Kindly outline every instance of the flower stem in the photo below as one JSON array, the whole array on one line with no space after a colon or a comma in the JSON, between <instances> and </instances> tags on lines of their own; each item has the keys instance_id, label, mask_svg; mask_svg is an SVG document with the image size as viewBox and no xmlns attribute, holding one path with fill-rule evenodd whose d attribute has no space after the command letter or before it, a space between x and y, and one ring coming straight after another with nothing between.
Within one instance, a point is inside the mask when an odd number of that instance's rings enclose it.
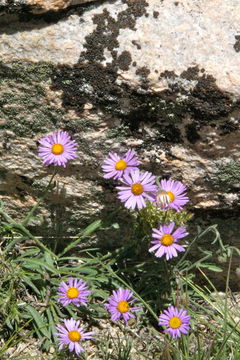
<instances>
[{"instance_id":1,"label":"flower stem","mask_svg":"<svg viewBox=\"0 0 240 360\"><path fill-rule=\"evenodd\" d=\"M20 232L21 234L25 235L30 239L31 239L36 243L38 247L47 252L54 258L56 258L56 254L55 254L43 244L42 243L42 242L28 231L22 223L20 223L16 222L13 218L6 213L4 211L0 206L0 214L11 226L12 224L12 228Z\"/></svg>"},{"instance_id":2,"label":"flower stem","mask_svg":"<svg viewBox=\"0 0 240 360\"><path fill-rule=\"evenodd\" d=\"M25 226L28 224L32 217L36 209L37 209L41 202L44 198L49 189L54 178L57 173L57 171L55 168L54 171L42 195L36 203L29 212L25 218L21 223L24 227Z\"/></svg>"}]
</instances>

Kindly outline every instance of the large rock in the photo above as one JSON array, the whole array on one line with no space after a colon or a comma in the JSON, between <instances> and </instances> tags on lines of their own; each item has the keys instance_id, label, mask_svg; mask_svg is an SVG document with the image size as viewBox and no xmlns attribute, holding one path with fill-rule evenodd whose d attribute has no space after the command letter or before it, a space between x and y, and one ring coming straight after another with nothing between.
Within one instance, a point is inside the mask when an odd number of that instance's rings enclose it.
<instances>
[{"instance_id":1,"label":"large rock","mask_svg":"<svg viewBox=\"0 0 240 360\"><path fill-rule=\"evenodd\" d=\"M0 0L0 15L6 13L11 13L18 12L22 10L27 10L37 14L46 12L51 11L57 11L62 10L68 7L86 3L94 1L95 0Z\"/></svg>"},{"instance_id":2,"label":"large rock","mask_svg":"<svg viewBox=\"0 0 240 360\"><path fill-rule=\"evenodd\" d=\"M100 166L108 151L124 152L129 146L137 151L144 169L149 170L162 177L173 177L187 184L191 198L191 207L206 212L220 208L223 218L229 211L239 211L239 153L240 55L239 36L240 4L238 0L218 1L202 0L198 1L118 0L89 2L88 6L75 6L60 12L52 11L41 14L33 14L32 9L22 8L20 12L4 14L0 17L1 26L0 56L2 61L0 71L1 180L0 191L8 209L13 216L20 219L35 202L43 186L49 179L51 170L43 166L37 155L37 139L58 128L68 130L79 143L78 159L74 161L64 170L59 170L57 190L47 199L38 221L32 223L34 230L49 235L50 228L53 232L76 234L81 226L98 217L113 210L119 204L112 193L114 189L113 183L103 180ZM123 238L128 229L124 227L116 233ZM123 213L124 222L127 218L127 213Z\"/></svg>"}]
</instances>

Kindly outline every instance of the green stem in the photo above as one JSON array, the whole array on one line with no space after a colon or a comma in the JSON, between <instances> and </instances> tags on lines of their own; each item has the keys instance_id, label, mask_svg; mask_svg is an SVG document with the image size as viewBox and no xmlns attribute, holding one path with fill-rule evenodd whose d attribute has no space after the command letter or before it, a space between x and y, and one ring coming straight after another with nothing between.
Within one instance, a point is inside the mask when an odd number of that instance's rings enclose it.
<instances>
[{"instance_id":1,"label":"green stem","mask_svg":"<svg viewBox=\"0 0 240 360\"><path fill-rule=\"evenodd\" d=\"M53 258L56 258L56 254L49 249L37 238L33 235L21 224L16 223L16 227L31 239L38 245L38 247L50 254Z\"/></svg>"},{"instance_id":2,"label":"green stem","mask_svg":"<svg viewBox=\"0 0 240 360\"><path fill-rule=\"evenodd\" d=\"M0 355L4 355L5 352L8 348L9 344L14 345L15 345L23 339L25 337L22 337L19 339L13 344L10 343L13 341L18 335L19 337L19 333L34 319L30 319L20 328L6 341L4 345L0 350Z\"/></svg>"},{"instance_id":3,"label":"green stem","mask_svg":"<svg viewBox=\"0 0 240 360\"><path fill-rule=\"evenodd\" d=\"M111 267L104 264L103 264L100 259L101 266L102 266L109 272L120 282L125 285L128 289L132 291L133 293L144 305L156 320L159 321L159 317L157 315L153 310L144 300L135 290L131 287L122 279L111 269ZM88 254L89 256L93 258L95 257L89 253Z\"/></svg>"},{"instance_id":4,"label":"green stem","mask_svg":"<svg viewBox=\"0 0 240 360\"><path fill-rule=\"evenodd\" d=\"M24 227L25 226L28 224L32 217L36 209L37 209L41 202L44 198L49 189L54 178L57 173L57 171L55 168L54 171L50 179L48 184L43 192L42 196L39 199L35 205L34 205L25 218L21 223Z\"/></svg>"},{"instance_id":5,"label":"green stem","mask_svg":"<svg viewBox=\"0 0 240 360\"><path fill-rule=\"evenodd\" d=\"M20 233L25 235L30 239L34 240L34 241L38 246L38 247L47 252L54 258L57 256L49 249L43 244L35 237L28 231L22 223L18 223L7 214L0 208L0 215L3 216L4 219L8 221L8 223L12 225L12 227L20 232Z\"/></svg>"},{"instance_id":6,"label":"green stem","mask_svg":"<svg viewBox=\"0 0 240 360\"><path fill-rule=\"evenodd\" d=\"M189 245L181 258L176 265L176 267L177 269L180 265L185 259L190 251L190 250L197 240L207 233L209 230L209 228L205 229L202 233L198 234L197 235Z\"/></svg>"}]
</instances>

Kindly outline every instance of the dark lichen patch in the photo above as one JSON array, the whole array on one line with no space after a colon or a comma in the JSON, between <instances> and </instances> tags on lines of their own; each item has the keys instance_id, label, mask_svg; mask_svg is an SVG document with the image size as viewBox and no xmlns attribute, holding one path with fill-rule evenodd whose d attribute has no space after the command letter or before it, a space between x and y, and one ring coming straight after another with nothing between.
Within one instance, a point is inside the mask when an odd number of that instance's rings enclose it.
<instances>
[{"instance_id":1,"label":"dark lichen patch","mask_svg":"<svg viewBox=\"0 0 240 360\"><path fill-rule=\"evenodd\" d=\"M122 119L123 124L128 126L131 131L137 131L141 123L151 122L156 127L157 133L156 138L165 141L169 141L173 139L176 143L180 139L178 135L174 135L174 133L178 134L177 126L186 112L186 108L183 102L176 102L176 96L168 93L154 94L142 88L133 88L125 84L116 84L117 74L108 67L104 67L99 64L84 64L72 66L59 66L55 71L52 78L52 90L61 90L63 94L62 102L64 107L70 108L75 110L80 114L83 109L85 103L91 102L94 107L99 107L105 112ZM146 72L142 73L145 77ZM71 80L70 82L65 80Z\"/></svg>"},{"instance_id":2,"label":"dark lichen patch","mask_svg":"<svg viewBox=\"0 0 240 360\"><path fill-rule=\"evenodd\" d=\"M54 68L53 64L44 63L14 62L7 65L0 62L0 117L3 121L0 126L1 129L9 129L19 136L25 136L32 137L38 133L47 132L57 127L64 128L64 120L67 124L68 116L65 109L56 104L54 99L48 97L48 88Z\"/></svg>"},{"instance_id":3,"label":"dark lichen patch","mask_svg":"<svg viewBox=\"0 0 240 360\"><path fill-rule=\"evenodd\" d=\"M179 77L174 73L176 72L172 71L165 70L165 71L160 73L159 80L162 78L175 78Z\"/></svg>"},{"instance_id":4,"label":"dark lichen patch","mask_svg":"<svg viewBox=\"0 0 240 360\"><path fill-rule=\"evenodd\" d=\"M233 101L230 94L219 89L213 76L207 75L204 69L199 69L196 65L195 67L191 67L186 70L179 76L174 73L174 71L166 71L161 73L159 79L164 78L173 80L169 84L169 88L175 93L179 92L182 94L187 96L186 103L189 112L193 117L197 123L205 124L218 118L222 117L226 117L235 109L239 107L238 103ZM186 91L181 84L182 79L189 81L194 81L197 83L192 90ZM220 123L216 123L216 127L220 127Z\"/></svg>"},{"instance_id":5,"label":"dark lichen patch","mask_svg":"<svg viewBox=\"0 0 240 360\"><path fill-rule=\"evenodd\" d=\"M130 52L126 51L124 51L118 56L116 64L121 70L125 71L129 70L129 67L132 61L131 55Z\"/></svg>"},{"instance_id":6,"label":"dark lichen patch","mask_svg":"<svg viewBox=\"0 0 240 360\"><path fill-rule=\"evenodd\" d=\"M116 19L112 17L107 9L103 9L103 12L100 14L95 14L93 18L93 22L96 26L95 30L85 38L85 42L84 46L86 50L82 52L80 56L79 63L84 62L88 62L93 63L100 62L104 60L104 50L107 49L111 53L113 60L111 64L112 68L116 70L118 62L118 58L116 50L119 46L117 38L121 29L128 29L135 30L136 19L146 14L146 9L145 9L148 5L145 0L136 0L133 2L130 0L123 0L123 4L124 3L128 5L127 9L119 12Z\"/></svg>"},{"instance_id":7,"label":"dark lichen patch","mask_svg":"<svg viewBox=\"0 0 240 360\"><path fill-rule=\"evenodd\" d=\"M236 35L235 37L236 41L234 45L234 48L236 52L240 52L240 35Z\"/></svg>"},{"instance_id":8,"label":"dark lichen patch","mask_svg":"<svg viewBox=\"0 0 240 360\"><path fill-rule=\"evenodd\" d=\"M89 102L93 104L93 112L95 107L99 107L105 112L122 119L123 124L128 126L132 132L138 131L141 123L152 123L156 131L155 140L163 142L178 142L182 141L182 136L187 136L187 140L193 143L199 140L200 127L210 121L212 125L220 129L224 122L220 121L219 117L226 118L237 105L232 102L229 95L220 91L217 87L214 79L205 75L204 73L199 73L197 68L191 68L183 74L186 77L190 80L194 78L196 85L192 91L186 91L182 86L180 81L169 85L170 89L157 94L152 93L147 80L149 69L145 68L137 69L136 73L141 77L140 87L131 87L124 83L117 82L118 76L115 68L110 65L105 67L97 63L82 63L72 67L68 66L58 66L55 70L52 77L52 90L62 90L62 97L63 106L75 110L81 114L85 103ZM187 113L193 119L191 125L187 125L184 132L180 131L180 123ZM172 72L165 72L160 76L176 78L176 75ZM183 99L179 101L179 94L185 95Z\"/></svg>"},{"instance_id":9,"label":"dark lichen patch","mask_svg":"<svg viewBox=\"0 0 240 360\"><path fill-rule=\"evenodd\" d=\"M148 75L150 74L150 70L145 66L141 67L139 67L135 72L135 74L139 76L140 78L140 82L142 89L148 90L149 86L149 84Z\"/></svg>"},{"instance_id":10,"label":"dark lichen patch","mask_svg":"<svg viewBox=\"0 0 240 360\"><path fill-rule=\"evenodd\" d=\"M67 65L57 66L52 76L52 90L63 90L62 101L63 106L81 112L83 109L85 103L89 102L96 106L100 105L107 110L108 106L113 107L119 100L123 91L120 86L115 84L117 78L117 74L104 67L97 63L93 64L88 64L76 65L72 67Z\"/></svg>"},{"instance_id":11,"label":"dark lichen patch","mask_svg":"<svg viewBox=\"0 0 240 360\"><path fill-rule=\"evenodd\" d=\"M158 18L159 14L159 12L157 11L153 11L153 16L154 18Z\"/></svg>"},{"instance_id":12,"label":"dark lichen patch","mask_svg":"<svg viewBox=\"0 0 240 360\"><path fill-rule=\"evenodd\" d=\"M210 183L216 188L225 192L239 192L240 188L240 161L232 161L228 163L220 165L215 173L209 180Z\"/></svg>"},{"instance_id":13,"label":"dark lichen patch","mask_svg":"<svg viewBox=\"0 0 240 360\"><path fill-rule=\"evenodd\" d=\"M197 80L199 77L200 70L199 70L198 66L193 66L195 67L190 67L186 70L181 73L180 77L188 80Z\"/></svg>"},{"instance_id":14,"label":"dark lichen patch","mask_svg":"<svg viewBox=\"0 0 240 360\"><path fill-rule=\"evenodd\" d=\"M196 119L200 121L204 121L222 116L225 116L230 113L233 109L233 103L230 96L227 92L222 91L217 87L215 79L211 76L207 75L203 75L198 81L194 88L191 92L190 96L189 105Z\"/></svg>"},{"instance_id":15,"label":"dark lichen patch","mask_svg":"<svg viewBox=\"0 0 240 360\"><path fill-rule=\"evenodd\" d=\"M139 67L136 71L135 73L141 77L146 80L149 74L150 74L150 70L145 66L141 67Z\"/></svg>"},{"instance_id":16,"label":"dark lichen patch","mask_svg":"<svg viewBox=\"0 0 240 360\"><path fill-rule=\"evenodd\" d=\"M129 6L131 14L136 18L140 17L146 14L146 7L148 7L148 4L146 0L123 0L123 3L125 3Z\"/></svg>"}]
</instances>

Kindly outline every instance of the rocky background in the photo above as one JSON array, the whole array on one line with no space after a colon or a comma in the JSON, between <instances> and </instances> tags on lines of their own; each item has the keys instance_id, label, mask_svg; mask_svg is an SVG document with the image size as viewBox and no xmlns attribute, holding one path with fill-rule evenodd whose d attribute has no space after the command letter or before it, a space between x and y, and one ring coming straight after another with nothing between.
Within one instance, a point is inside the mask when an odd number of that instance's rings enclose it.
<instances>
[{"instance_id":1,"label":"rocky background","mask_svg":"<svg viewBox=\"0 0 240 360\"><path fill-rule=\"evenodd\" d=\"M114 193L114 183L103 179L100 166L109 151L124 152L130 147L136 151L142 163L142 168L162 177L172 177L183 182L188 186L191 199L190 210L195 214L193 223L207 226L217 222L224 241L239 246L240 139L239 127L240 109L240 0L111 0L106 1L74 0L0 0L0 196L10 214L20 221L34 203L51 176L52 169L44 167L37 155L37 140L56 129L63 129L70 132L79 145L78 158L60 171L57 177L57 185L52 195L48 197L36 220L32 221L31 226L34 232L48 238L52 236L74 236L83 226L115 210L119 205ZM127 226L128 212L123 211L117 218L123 226L107 234L101 246L115 246L122 242L129 231Z\"/></svg>"}]
</instances>

